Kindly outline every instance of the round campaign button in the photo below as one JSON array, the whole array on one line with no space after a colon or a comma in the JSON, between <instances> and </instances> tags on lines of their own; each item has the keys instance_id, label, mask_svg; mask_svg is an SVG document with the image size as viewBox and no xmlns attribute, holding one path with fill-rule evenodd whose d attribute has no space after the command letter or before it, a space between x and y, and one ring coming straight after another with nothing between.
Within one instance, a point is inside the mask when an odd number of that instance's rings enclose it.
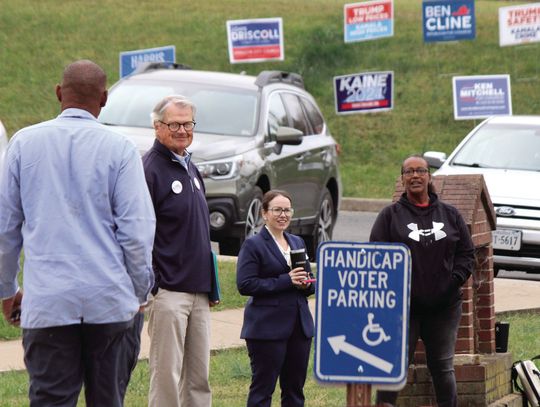
<instances>
[{"instance_id":1,"label":"round campaign button","mask_svg":"<svg viewBox=\"0 0 540 407\"><path fill-rule=\"evenodd\" d=\"M180 181L176 180L172 183L171 187L172 191L176 194L178 194L182 192L183 187Z\"/></svg>"},{"instance_id":2,"label":"round campaign button","mask_svg":"<svg viewBox=\"0 0 540 407\"><path fill-rule=\"evenodd\" d=\"M200 190L201 188L201 186L199 180L196 178L193 179L193 180L196 187L196 188Z\"/></svg>"}]
</instances>

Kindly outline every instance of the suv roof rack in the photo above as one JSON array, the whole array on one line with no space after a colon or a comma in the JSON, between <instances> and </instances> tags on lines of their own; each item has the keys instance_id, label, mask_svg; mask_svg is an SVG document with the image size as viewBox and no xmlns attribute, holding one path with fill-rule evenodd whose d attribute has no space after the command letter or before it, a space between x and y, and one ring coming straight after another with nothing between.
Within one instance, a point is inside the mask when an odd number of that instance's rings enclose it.
<instances>
[{"instance_id":1,"label":"suv roof rack","mask_svg":"<svg viewBox=\"0 0 540 407\"><path fill-rule=\"evenodd\" d=\"M187 65L173 62L143 62L138 65L136 69L131 74L137 74L153 70L164 69L191 69L191 67Z\"/></svg>"},{"instance_id":2,"label":"suv roof rack","mask_svg":"<svg viewBox=\"0 0 540 407\"><path fill-rule=\"evenodd\" d=\"M296 86L300 88L304 89L304 82L302 77L300 74L282 71L271 71L265 70L260 73L257 77L255 83L257 86L262 87L271 83L285 83Z\"/></svg>"}]
</instances>

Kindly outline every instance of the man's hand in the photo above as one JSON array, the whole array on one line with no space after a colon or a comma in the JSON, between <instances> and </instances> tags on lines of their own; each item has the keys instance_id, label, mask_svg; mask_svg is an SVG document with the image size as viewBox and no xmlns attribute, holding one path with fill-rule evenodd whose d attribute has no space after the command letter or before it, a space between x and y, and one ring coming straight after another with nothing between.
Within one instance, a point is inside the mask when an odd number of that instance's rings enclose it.
<instances>
[{"instance_id":1,"label":"man's hand","mask_svg":"<svg viewBox=\"0 0 540 407\"><path fill-rule=\"evenodd\" d=\"M9 324L16 326L20 326L20 320L21 306L23 294L20 289L14 296L2 300L2 309L4 317Z\"/></svg>"}]
</instances>

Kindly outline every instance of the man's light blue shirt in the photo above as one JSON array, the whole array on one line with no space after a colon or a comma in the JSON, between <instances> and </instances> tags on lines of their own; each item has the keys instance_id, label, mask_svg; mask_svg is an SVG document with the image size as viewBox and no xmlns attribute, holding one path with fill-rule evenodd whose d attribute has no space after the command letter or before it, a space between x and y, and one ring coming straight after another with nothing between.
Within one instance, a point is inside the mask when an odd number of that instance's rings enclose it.
<instances>
[{"instance_id":1,"label":"man's light blue shirt","mask_svg":"<svg viewBox=\"0 0 540 407\"><path fill-rule=\"evenodd\" d=\"M24 246L24 289L21 326L25 328L39 328L84 323L108 323L126 321L132 318L146 298L154 282L151 259L155 228L155 215L145 180L141 159L134 144L125 137L98 123L95 117L85 110L67 109L55 119L22 129L12 137L9 143L4 165L0 172L0 298L12 297L16 291L20 252Z\"/></svg>"}]
</instances>

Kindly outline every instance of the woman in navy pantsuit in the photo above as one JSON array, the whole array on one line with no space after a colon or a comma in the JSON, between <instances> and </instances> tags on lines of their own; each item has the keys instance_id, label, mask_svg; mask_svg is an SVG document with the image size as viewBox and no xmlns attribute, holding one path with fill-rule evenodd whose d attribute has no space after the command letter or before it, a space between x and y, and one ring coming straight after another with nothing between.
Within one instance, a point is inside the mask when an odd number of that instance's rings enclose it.
<instances>
[{"instance_id":1,"label":"woman in navy pantsuit","mask_svg":"<svg viewBox=\"0 0 540 407\"><path fill-rule=\"evenodd\" d=\"M315 292L314 284L304 281L311 276L309 262L305 261L305 267L299 267L291 270L290 251L306 247L302 238L285 232L290 223L293 212L290 195L283 191L271 190L264 195L262 213L265 223L260 233L245 241L239 253L237 269L237 286L240 294L250 296L245 307L241 338L245 339L251 363L252 377L247 403L247 407L270 407L278 376L280 380L282 407L304 406L303 387L306 379L311 343L314 332L313 319L308 306L307 297Z\"/></svg>"}]
</instances>

